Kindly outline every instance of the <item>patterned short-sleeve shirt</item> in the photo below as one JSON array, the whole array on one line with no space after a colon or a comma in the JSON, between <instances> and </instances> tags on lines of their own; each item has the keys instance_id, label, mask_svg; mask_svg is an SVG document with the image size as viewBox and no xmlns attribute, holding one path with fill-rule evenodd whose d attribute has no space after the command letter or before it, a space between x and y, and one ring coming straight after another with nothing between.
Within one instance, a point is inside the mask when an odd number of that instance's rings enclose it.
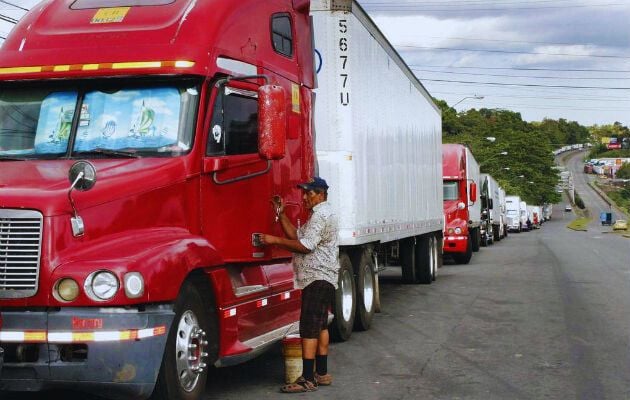
<instances>
[{"instance_id":1,"label":"patterned short-sleeve shirt","mask_svg":"<svg viewBox=\"0 0 630 400\"><path fill-rule=\"evenodd\" d=\"M303 246L312 251L308 254L294 253L293 262L296 284L301 290L316 280L324 280L330 282L336 289L338 284L339 261L338 236L338 221L329 203L323 202L312 208L313 212L306 224L298 229L297 233L298 239Z\"/></svg>"}]
</instances>

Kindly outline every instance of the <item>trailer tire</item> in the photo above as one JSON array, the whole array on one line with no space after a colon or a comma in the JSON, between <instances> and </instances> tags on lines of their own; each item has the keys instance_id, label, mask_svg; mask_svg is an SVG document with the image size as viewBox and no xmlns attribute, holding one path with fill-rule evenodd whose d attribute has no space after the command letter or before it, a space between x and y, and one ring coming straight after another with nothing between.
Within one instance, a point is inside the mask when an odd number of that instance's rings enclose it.
<instances>
[{"instance_id":1,"label":"trailer tire","mask_svg":"<svg viewBox=\"0 0 630 400\"><path fill-rule=\"evenodd\" d=\"M190 280L183 284L174 306L175 316L168 335L162 363L152 399L157 400L198 400L204 395L208 373L208 368L214 363L217 353L218 336L211 324L212 317L208 310L214 310L214 305L204 301L204 297ZM189 361L189 357L197 358ZM202 371L196 371L198 367Z\"/></svg>"},{"instance_id":2,"label":"trailer tire","mask_svg":"<svg viewBox=\"0 0 630 400\"><path fill-rule=\"evenodd\" d=\"M365 331L370 328L373 317L375 311L377 291L377 278L375 272L374 262L368 249L364 249L356 256L355 256L352 263L356 272L356 287L357 295L356 310L354 322L354 329L360 331Z\"/></svg>"},{"instance_id":3,"label":"trailer tire","mask_svg":"<svg viewBox=\"0 0 630 400\"><path fill-rule=\"evenodd\" d=\"M438 235L433 238L435 238L436 248L436 267L435 271L433 275L433 280L435 281L437 279L438 271L443 265L443 260L444 256L443 249L443 239L441 235Z\"/></svg>"},{"instance_id":4,"label":"trailer tire","mask_svg":"<svg viewBox=\"0 0 630 400\"><path fill-rule=\"evenodd\" d=\"M453 254L453 258L456 263L459 264L468 264L470 261L472 257L472 241L469 237L467 248L465 253L457 253Z\"/></svg>"},{"instance_id":5,"label":"trailer tire","mask_svg":"<svg viewBox=\"0 0 630 400\"><path fill-rule=\"evenodd\" d=\"M402 279L403 283L412 284L419 283L417 282L416 265L416 247L418 246L414 237L411 238L401 239L399 243L400 248L399 250L402 273Z\"/></svg>"},{"instance_id":6,"label":"trailer tire","mask_svg":"<svg viewBox=\"0 0 630 400\"><path fill-rule=\"evenodd\" d=\"M417 243L415 247L416 274L417 282L423 284L429 284L433 281L432 277L435 266L434 255L434 242L432 236L417 237Z\"/></svg>"},{"instance_id":7,"label":"trailer tire","mask_svg":"<svg viewBox=\"0 0 630 400\"><path fill-rule=\"evenodd\" d=\"M340 253L339 261L340 265L338 284L333 305L334 318L329 328L332 339L340 342L348 340L352 333L356 310L356 293L355 280L350 259L346 253Z\"/></svg>"}]
</instances>

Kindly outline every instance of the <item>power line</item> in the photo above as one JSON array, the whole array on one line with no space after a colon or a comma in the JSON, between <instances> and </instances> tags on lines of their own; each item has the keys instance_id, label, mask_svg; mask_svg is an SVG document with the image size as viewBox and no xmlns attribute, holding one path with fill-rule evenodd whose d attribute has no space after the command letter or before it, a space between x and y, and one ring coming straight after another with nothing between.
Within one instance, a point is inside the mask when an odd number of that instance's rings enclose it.
<instances>
[{"instance_id":1,"label":"power line","mask_svg":"<svg viewBox=\"0 0 630 400\"><path fill-rule=\"evenodd\" d=\"M488 99L497 97L502 98L513 98L534 99L557 100L587 101L592 102L595 100L598 102L630 102L630 98L626 97L609 97L611 96L603 97L599 96L595 99L592 97L559 96L530 95L510 94L497 94L494 93L490 94L485 94L484 97ZM431 91L432 94L450 95L457 96L466 96L473 95L470 93L450 92L436 91Z\"/></svg>"},{"instance_id":2,"label":"power line","mask_svg":"<svg viewBox=\"0 0 630 400\"><path fill-rule=\"evenodd\" d=\"M428 1L407 1L396 3L399 4L418 4L434 6L442 6L457 7L466 4L479 5L500 4L498 5L509 4L522 4L545 3L575 2L572 0L499 0L460 0L458 1L454 1L455 4L448 4L448 2L443 2L436 1L432 2ZM377 2L361 1L362 6L365 5L392 5L392 2Z\"/></svg>"},{"instance_id":3,"label":"power line","mask_svg":"<svg viewBox=\"0 0 630 400\"><path fill-rule=\"evenodd\" d=\"M529 71L542 71L565 72L593 72L616 73L630 73L630 70L597 69L579 68L546 68L524 67L497 67L465 66L449 66L419 65L414 65L410 64L409 67L436 68L461 69L471 69L494 70L506 70Z\"/></svg>"},{"instance_id":4,"label":"power line","mask_svg":"<svg viewBox=\"0 0 630 400\"><path fill-rule=\"evenodd\" d=\"M19 21L18 20L8 16L1 14L0 15L0 20L2 20L9 23L15 24Z\"/></svg>"},{"instance_id":5,"label":"power line","mask_svg":"<svg viewBox=\"0 0 630 400\"><path fill-rule=\"evenodd\" d=\"M464 72L442 71L436 71L410 67L414 71L420 71L433 73L446 74L466 75L479 76L503 77L518 78L545 79L575 80L626 80L630 78L610 77L571 77L549 76L520 75L498 74L492 74L474 73Z\"/></svg>"},{"instance_id":6,"label":"power line","mask_svg":"<svg viewBox=\"0 0 630 400\"><path fill-rule=\"evenodd\" d=\"M15 4L9 2L4 0L0 0L0 3L6 4L24 11L29 11L29 9L25 8Z\"/></svg>"},{"instance_id":7,"label":"power line","mask_svg":"<svg viewBox=\"0 0 630 400\"><path fill-rule=\"evenodd\" d=\"M364 3L363 6L366 10L385 12L406 12L415 11L424 13L435 12L453 12L457 13L464 12L482 12L508 10L532 10L555 9L587 8L602 7L612 7L621 6L626 7L629 5L625 3L592 4L590 5L573 5L551 6L529 7L510 7L478 8L463 8L461 7L457 9L423 9L421 5L412 5L407 6L403 4L398 4L376 5L376 8L368 3Z\"/></svg>"},{"instance_id":8,"label":"power line","mask_svg":"<svg viewBox=\"0 0 630 400\"><path fill-rule=\"evenodd\" d=\"M453 80L433 79L422 79L422 81L455 83L472 84L482 85L501 86L533 87L551 88L574 89L589 89L612 90L630 90L630 87L606 87L584 86L556 85L549 85L517 83L508 83L486 82L464 81Z\"/></svg>"},{"instance_id":9,"label":"power line","mask_svg":"<svg viewBox=\"0 0 630 400\"><path fill-rule=\"evenodd\" d=\"M558 53L534 52L504 50L488 49L472 49L462 48L440 47L421 46L405 45L395 45L396 48L407 48L427 50L452 51L482 52L496 53L517 54L542 55L551 56L558 56L581 57L603 58L626 59L630 59L628 56L610 55L592 55L580 54Z\"/></svg>"}]
</instances>

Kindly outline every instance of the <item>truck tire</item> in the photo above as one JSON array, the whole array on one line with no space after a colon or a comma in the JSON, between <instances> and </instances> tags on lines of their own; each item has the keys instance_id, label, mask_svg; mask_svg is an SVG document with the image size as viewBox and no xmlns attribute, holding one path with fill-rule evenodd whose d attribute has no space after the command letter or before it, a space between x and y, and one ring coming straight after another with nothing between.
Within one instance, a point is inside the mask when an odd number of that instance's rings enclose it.
<instances>
[{"instance_id":1,"label":"truck tire","mask_svg":"<svg viewBox=\"0 0 630 400\"><path fill-rule=\"evenodd\" d=\"M372 321L375 310L377 292L377 288L374 262L368 249L364 249L355 256L352 263L356 272L356 289L357 293L356 300L356 310L354 324L354 328L359 331L365 331L369 329Z\"/></svg>"},{"instance_id":2,"label":"truck tire","mask_svg":"<svg viewBox=\"0 0 630 400\"><path fill-rule=\"evenodd\" d=\"M472 258L472 239L471 241L469 237L467 248L465 253L457 253L453 254L453 258L456 263L459 264L467 264L469 263L471 258Z\"/></svg>"},{"instance_id":3,"label":"truck tire","mask_svg":"<svg viewBox=\"0 0 630 400\"><path fill-rule=\"evenodd\" d=\"M432 275L435 267L434 252L434 241L432 236L422 236L417 238L417 243L415 247L416 274L417 282L423 284L428 284L432 283Z\"/></svg>"},{"instance_id":4,"label":"truck tire","mask_svg":"<svg viewBox=\"0 0 630 400\"><path fill-rule=\"evenodd\" d=\"M442 267L443 263L443 239L441 235L438 235L433 238L435 238L436 248L436 267L435 271L433 275L434 282L437 278L438 272L441 267Z\"/></svg>"},{"instance_id":5,"label":"truck tire","mask_svg":"<svg viewBox=\"0 0 630 400\"><path fill-rule=\"evenodd\" d=\"M403 283L413 284L417 283L416 266L416 246L417 246L415 238L411 237L413 238L401 239L399 243L400 249L399 247L400 260L402 272L402 279Z\"/></svg>"},{"instance_id":6,"label":"truck tire","mask_svg":"<svg viewBox=\"0 0 630 400\"><path fill-rule=\"evenodd\" d=\"M182 287L174 306L175 317L171 326L168 337L161 367L152 399L157 400L198 400L204 395L208 372L208 365L212 365L216 359L218 340L218 335L211 325L212 315L208 310L214 310L214 305L204 302L204 297L191 281L186 281Z\"/></svg>"},{"instance_id":7,"label":"truck tire","mask_svg":"<svg viewBox=\"0 0 630 400\"><path fill-rule=\"evenodd\" d=\"M477 227L471 231L470 238L473 253L474 252L478 252L480 250L480 246L481 238L480 231Z\"/></svg>"},{"instance_id":8,"label":"truck tire","mask_svg":"<svg viewBox=\"0 0 630 400\"><path fill-rule=\"evenodd\" d=\"M500 231L500 227L497 225L493 227L493 241L496 242L500 241L501 239Z\"/></svg>"},{"instance_id":9,"label":"truck tire","mask_svg":"<svg viewBox=\"0 0 630 400\"><path fill-rule=\"evenodd\" d=\"M349 339L352 333L354 323L356 308L356 293L355 280L350 259L346 253L340 253L339 261L340 265L338 287L336 291L333 307L334 318L329 328L332 339L336 341L345 341Z\"/></svg>"}]
</instances>

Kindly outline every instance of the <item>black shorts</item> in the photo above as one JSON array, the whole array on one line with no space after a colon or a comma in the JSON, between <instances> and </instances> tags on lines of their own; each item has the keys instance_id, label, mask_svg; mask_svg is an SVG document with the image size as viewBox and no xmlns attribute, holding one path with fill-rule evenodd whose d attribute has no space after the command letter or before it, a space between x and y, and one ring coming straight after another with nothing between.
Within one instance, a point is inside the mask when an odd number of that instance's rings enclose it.
<instances>
[{"instance_id":1,"label":"black shorts","mask_svg":"<svg viewBox=\"0 0 630 400\"><path fill-rule=\"evenodd\" d=\"M318 338L321 331L328 328L328 311L332 304L335 288L331 283L323 280L319 280L310 284L302 290L302 299L300 321L300 335L302 338L313 339Z\"/></svg>"}]
</instances>

